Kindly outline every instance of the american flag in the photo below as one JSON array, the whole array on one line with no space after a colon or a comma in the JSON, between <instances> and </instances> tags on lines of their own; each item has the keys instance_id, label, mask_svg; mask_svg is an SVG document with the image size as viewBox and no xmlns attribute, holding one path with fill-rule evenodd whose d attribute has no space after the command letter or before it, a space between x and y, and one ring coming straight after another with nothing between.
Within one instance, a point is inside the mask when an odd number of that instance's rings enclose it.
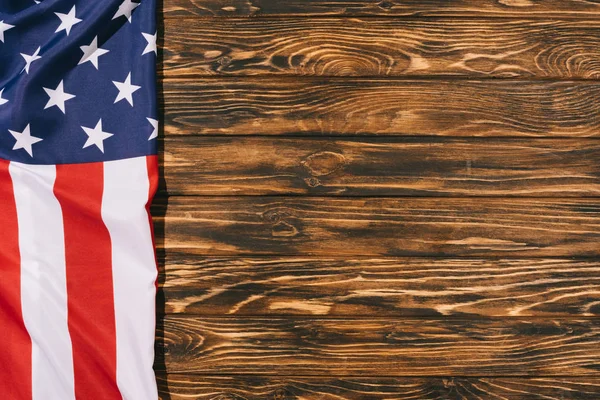
<instances>
[{"instance_id":1,"label":"american flag","mask_svg":"<svg viewBox=\"0 0 600 400\"><path fill-rule=\"evenodd\" d=\"M156 138L158 129L155 80L156 54L155 0L0 0L0 398L10 400L84 400L107 399L146 400L158 398L152 365L154 357L155 301L157 272L149 207L157 186Z\"/></svg>"}]
</instances>

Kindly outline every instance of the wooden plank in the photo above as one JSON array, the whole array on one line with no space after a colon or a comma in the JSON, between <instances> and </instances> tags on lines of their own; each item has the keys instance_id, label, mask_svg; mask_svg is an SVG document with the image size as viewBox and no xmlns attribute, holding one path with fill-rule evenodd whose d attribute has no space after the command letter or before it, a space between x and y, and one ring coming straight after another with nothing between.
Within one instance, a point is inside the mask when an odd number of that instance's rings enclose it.
<instances>
[{"instance_id":1,"label":"wooden plank","mask_svg":"<svg viewBox=\"0 0 600 400\"><path fill-rule=\"evenodd\" d=\"M325 15L348 16L366 15L411 16L471 16L520 17L585 17L596 18L600 12L600 4L593 0L476 0L369 0L288 0L284 1L276 0L165 0L163 14L167 18L177 18L193 16L302 16L321 16Z\"/></svg>"},{"instance_id":2,"label":"wooden plank","mask_svg":"<svg viewBox=\"0 0 600 400\"><path fill-rule=\"evenodd\" d=\"M170 314L257 316L308 316L323 315L339 317L362 315L376 315L380 317L454 315L514 317L519 316L600 316L600 262L592 260L551 259L502 260L460 259L389 258L375 259L354 258L350 259L282 257L224 258L204 258L185 252L174 252L167 257L162 289L166 300L166 312Z\"/></svg>"},{"instance_id":3,"label":"wooden plank","mask_svg":"<svg viewBox=\"0 0 600 400\"><path fill-rule=\"evenodd\" d=\"M248 137L184 137L170 136L164 143L164 175L168 186L161 188L173 195L252 195L295 194L361 196L521 196L600 196L600 142L595 139L501 139L393 138L339 139L333 138L283 138L279 139Z\"/></svg>"},{"instance_id":4,"label":"wooden plank","mask_svg":"<svg viewBox=\"0 0 600 400\"><path fill-rule=\"evenodd\" d=\"M319 19L283 18L279 19L217 19L210 22L196 19L173 19L165 21L164 64L164 75L168 77L181 77L187 75L233 75L388 76L498 77L569 78L594 79L600 78L600 21L557 21L467 19L423 20L323 18Z\"/></svg>"},{"instance_id":5,"label":"wooden plank","mask_svg":"<svg viewBox=\"0 0 600 400\"><path fill-rule=\"evenodd\" d=\"M164 321L164 342L165 360L171 373L286 375L337 376L357 375L366 376L518 376L597 376L600 365L600 321L596 319L569 320L501 320L407 319L282 319L182 317L169 316Z\"/></svg>"},{"instance_id":6,"label":"wooden plank","mask_svg":"<svg viewBox=\"0 0 600 400\"><path fill-rule=\"evenodd\" d=\"M377 135L506 136L573 137L600 136L600 82L567 82L486 80L482 81L397 80L389 79L314 79L256 78L190 79L165 79L163 83L165 130L166 135L185 134L246 135L253 134L275 135L286 134Z\"/></svg>"},{"instance_id":7,"label":"wooden plank","mask_svg":"<svg viewBox=\"0 0 600 400\"><path fill-rule=\"evenodd\" d=\"M367 198L357 199L339 198L262 197L170 197L166 211L164 204L157 204L153 212L156 217L159 248L174 249L194 249L202 255L241 255L245 254L339 256L486 256L539 257L600 256L600 205L597 199L482 199L456 198Z\"/></svg>"},{"instance_id":8,"label":"wooden plank","mask_svg":"<svg viewBox=\"0 0 600 400\"><path fill-rule=\"evenodd\" d=\"M431 377L427 378L401 378L351 377L345 378L323 377L302 377L242 376L207 376L170 374L166 377L159 377L159 384L164 400L204 400L227 399L262 400L268 399L281 400L301 399L310 400L416 400L443 400L456 399L471 400L494 399L527 400L594 400L600 397L600 379L595 377L505 378L450 377L446 378Z\"/></svg>"}]
</instances>

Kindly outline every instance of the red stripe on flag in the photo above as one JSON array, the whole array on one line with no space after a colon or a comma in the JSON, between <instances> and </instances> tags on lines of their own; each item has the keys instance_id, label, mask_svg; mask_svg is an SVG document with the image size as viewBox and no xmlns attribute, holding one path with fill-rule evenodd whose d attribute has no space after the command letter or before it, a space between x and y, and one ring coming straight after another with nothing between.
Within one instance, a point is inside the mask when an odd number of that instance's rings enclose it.
<instances>
[{"instance_id":1,"label":"red stripe on flag","mask_svg":"<svg viewBox=\"0 0 600 400\"><path fill-rule=\"evenodd\" d=\"M61 205L65 230L68 309L68 324L73 347L73 355L76 399L122 399L116 380L117 357L116 352L116 334L112 272L111 241L109 233L102 220L101 211L103 191L103 163L89 163L91 164L58 165L54 192Z\"/></svg>"},{"instance_id":2,"label":"red stripe on flag","mask_svg":"<svg viewBox=\"0 0 600 400\"><path fill-rule=\"evenodd\" d=\"M154 197L157 191L159 182L159 173L158 156L147 156L146 160L147 164L149 184L149 190L148 201L146 205L146 209L148 216L154 252L154 256L156 265L158 271L158 260L156 254L156 244L154 232L154 226L150 208ZM159 281L157 278L156 285L158 291Z\"/></svg>"},{"instance_id":3,"label":"red stripe on flag","mask_svg":"<svg viewBox=\"0 0 600 400\"><path fill-rule=\"evenodd\" d=\"M159 175L158 160L158 156L147 156L147 163L149 183L149 198L151 201L156 193L158 186Z\"/></svg>"},{"instance_id":4,"label":"red stripe on flag","mask_svg":"<svg viewBox=\"0 0 600 400\"><path fill-rule=\"evenodd\" d=\"M0 226L2 230L2 239L0 243L0 390L3 399L20 400L32 400L32 368L31 364L32 356L31 340L24 324L21 303L21 282L20 255L18 239L18 230L17 213L12 181L8 168L10 162L0 159Z\"/></svg>"}]
</instances>

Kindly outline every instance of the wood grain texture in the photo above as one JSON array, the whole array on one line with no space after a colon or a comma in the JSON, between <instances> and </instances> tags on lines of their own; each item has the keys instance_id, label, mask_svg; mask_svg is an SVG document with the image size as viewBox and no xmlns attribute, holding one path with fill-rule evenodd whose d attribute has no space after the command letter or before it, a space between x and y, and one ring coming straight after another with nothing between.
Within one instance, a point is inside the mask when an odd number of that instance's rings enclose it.
<instances>
[{"instance_id":1,"label":"wood grain texture","mask_svg":"<svg viewBox=\"0 0 600 400\"><path fill-rule=\"evenodd\" d=\"M171 136L164 142L164 174L167 184L162 190L172 195L257 195L304 194L334 196L533 196L580 197L600 195L600 141L593 139L498 139L396 138L340 139L332 138L296 138L210 137Z\"/></svg>"},{"instance_id":2,"label":"wood grain texture","mask_svg":"<svg viewBox=\"0 0 600 400\"><path fill-rule=\"evenodd\" d=\"M321 79L245 78L201 79L174 78L163 81L165 135L186 134L245 135L254 134L275 135L288 134L321 135L397 135L492 136L589 137L600 136L600 82L493 81L489 80L479 81L400 80L386 79Z\"/></svg>"},{"instance_id":3,"label":"wood grain texture","mask_svg":"<svg viewBox=\"0 0 600 400\"><path fill-rule=\"evenodd\" d=\"M165 240L158 245L168 249L195 249L199 255L232 255L253 254L260 255L375 256L507 256L600 256L600 205L596 199L541 199L395 198L372 198L352 199L281 197L171 197L165 214L164 204L158 204L155 208L158 235Z\"/></svg>"},{"instance_id":4,"label":"wood grain texture","mask_svg":"<svg viewBox=\"0 0 600 400\"><path fill-rule=\"evenodd\" d=\"M339 376L355 375L370 376L453 376L561 376L566 375L597 376L600 365L600 321L595 319L575 320L497 320L365 319L285 319L181 317L169 316L164 321L164 346L165 358L171 373L286 375Z\"/></svg>"},{"instance_id":5,"label":"wood grain texture","mask_svg":"<svg viewBox=\"0 0 600 400\"><path fill-rule=\"evenodd\" d=\"M165 185L154 211L161 266L156 366L163 400L203 399L342 400L400 399L441 400L559 400L600 398L600 164L600 2L596 0L288 0L166 0L160 3L165 26L159 86L165 135L163 161Z\"/></svg>"},{"instance_id":6,"label":"wood grain texture","mask_svg":"<svg viewBox=\"0 0 600 400\"><path fill-rule=\"evenodd\" d=\"M321 16L326 15L349 16L365 15L414 16L490 16L511 18L536 16L544 18L553 17L597 17L600 12L600 6L597 1L590 0L442 0L327 0L220 0L164 0L164 17L175 18L195 16L287 16L291 15L302 16Z\"/></svg>"},{"instance_id":7,"label":"wood grain texture","mask_svg":"<svg viewBox=\"0 0 600 400\"><path fill-rule=\"evenodd\" d=\"M562 78L600 79L600 19L593 21L578 21L450 19L441 20L353 19L326 18L320 19L285 18L281 19L222 19L209 22L193 19L165 21L164 74L168 77L181 77L187 75L240 75L381 76L505 77Z\"/></svg>"},{"instance_id":8,"label":"wood grain texture","mask_svg":"<svg viewBox=\"0 0 600 400\"><path fill-rule=\"evenodd\" d=\"M309 377L232 376L230 377L216 376L181 375L171 374L158 381L163 394L170 393L170 397L164 396L162 400L213 400L218 399L257 400L387 400L448 400L452 399L471 400L494 399L527 400L594 400L600 396L600 379L592 377L583 377L563 378L559 377L541 378L451 378L403 378L351 377L345 378Z\"/></svg>"},{"instance_id":9,"label":"wood grain texture","mask_svg":"<svg viewBox=\"0 0 600 400\"><path fill-rule=\"evenodd\" d=\"M166 259L165 278L162 288L166 301L166 312L170 314L229 316L316 316L321 315L351 318L358 315L376 315L381 317L451 315L514 317L519 316L600 316L600 262L588 260L554 259L503 260L463 259L388 258L378 259L323 259L290 257L226 258L203 258L193 254L173 252Z\"/></svg>"}]
</instances>

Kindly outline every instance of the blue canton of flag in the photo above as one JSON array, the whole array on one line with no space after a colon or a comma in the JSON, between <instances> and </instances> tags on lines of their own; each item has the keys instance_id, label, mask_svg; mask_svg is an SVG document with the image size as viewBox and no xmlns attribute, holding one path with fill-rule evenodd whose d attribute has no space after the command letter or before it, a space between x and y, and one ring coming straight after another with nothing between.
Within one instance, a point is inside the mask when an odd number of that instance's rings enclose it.
<instances>
[{"instance_id":1,"label":"blue canton of flag","mask_svg":"<svg viewBox=\"0 0 600 400\"><path fill-rule=\"evenodd\" d=\"M106 161L155 154L158 121L155 94L156 34L154 1L90 0L43 0L0 0L0 158L32 164L56 164Z\"/></svg>"}]
</instances>

